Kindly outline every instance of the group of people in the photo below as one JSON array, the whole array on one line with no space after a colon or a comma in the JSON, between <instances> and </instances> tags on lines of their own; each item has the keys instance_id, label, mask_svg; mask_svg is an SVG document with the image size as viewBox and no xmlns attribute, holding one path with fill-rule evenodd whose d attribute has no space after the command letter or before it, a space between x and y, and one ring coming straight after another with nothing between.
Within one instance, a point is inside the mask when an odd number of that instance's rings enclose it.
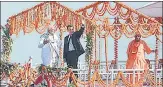
<instances>
[{"instance_id":1,"label":"group of people","mask_svg":"<svg viewBox=\"0 0 163 87\"><path fill-rule=\"evenodd\" d=\"M64 39L63 58L67 64L68 67L72 68L77 69L78 60L79 59L77 58L85 52L81 44L80 39L80 38L83 33L85 29L85 25L83 23L79 31L74 31L74 29L73 25L69 25L67 26L67 30L69 33ZM42 48L42 57L43 65L48 66L48 65L56 67L58 67L62 64L61 63L59 56L59 49L62 48L62 41L55 35L56 29L49 28L47 33L43 34L41 37L40 43L39 44L39 48ZM140 34L136 34L135 37L135 39L129 43L127 51L128 60L127 58L126 68L129 69L149 69L148 64L145 59L145 51L148 55L149 54L152 52L156 52L156 50L151 50L148 46L145 41L141 40L141 36Z\"/></svg>"},{"instance_id":2,"label":"group of people","mask_svg":"<svg viewBox=\"0 0 163 87\"><path fill-rule=\"evenodd\" d=\"M42 53L41 58L42 56L43 65L47 66L56 67L54 68L59 68L61 64L61 61L59 57L59 49L62 48L62 42L57 36L55 33L56 31L56 29L50 28L48 28L48 32L42 35L41 34L41 39L39 44L38 47L41 48L42 48ZM64 38L64 43L63 58L65 62L66 62L68 67L75 68L77 68L78 58L81 55L85 52L80 42L80 38L84 31L85 27L84 23L83 25L82 23L80 30L78 31L74 31L74 27L72 25L68 25L67 27L67 31L70 33Z\"/></svg>"},{"instance_id":3,"label":"group of people","mask_svg":"<svg viewBox=\"0 0 163 87\"><path fill-rule=\"evenodd\" d=\"M42 35L41 38L40 42L38 46L40 48L42 48L42 55L41 55L44 67L45 66L49 66L55 68L60 68L61 66L62 61L60 60L59 55L59 49L62 48L62 41L57 37L55 33L56 31L56 29L50 28L48 28L48 32ZM85 52L81 44L80 39L80 38L83 33L85 29L85 25L82 23L81 27L79 31L75 31L74 33L74 27L72 25L68 25L67 27L67 31L70 33L64 38L64 43L63 58L64 60L67 64L68 68L70 68L77 69L78 59L78 57L84 53ZM72 81L71 77L70 79L70 83ZM77 72L74 71L74 73L77 73ZM75 75L78 77L78 75L76 74Z\"/></svg>"}]
</instances>

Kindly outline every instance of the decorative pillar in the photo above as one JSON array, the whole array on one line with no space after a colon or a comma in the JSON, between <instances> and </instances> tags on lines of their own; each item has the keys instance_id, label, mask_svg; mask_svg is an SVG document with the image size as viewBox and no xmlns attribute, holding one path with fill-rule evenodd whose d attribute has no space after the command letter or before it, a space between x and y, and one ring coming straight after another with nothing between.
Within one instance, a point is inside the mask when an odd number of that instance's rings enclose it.
<instances>
[{"instance_id":1,"label":"decorative pillar","mask_svg":"<svg viewBox=\"0 0 163 87\"><path fill-rule=\"evenodd\" d=\"M119 68L118 67L118 40L116 38L114 41L114 53L115 65L115 69ZM117 38L117 33L116 36Z\"/></svg>"},{"instance_id":2,"label":"decorative pillar","mask_svg":"<svg viewBox=\"0 0 163 87\"><path fill-rule=\"evenodd\" d=\"M91 35L91 39L90 44L91 42L93 46L92 46L90 50L91 50L91 52L89 56L89 60L88 63L89 61L88 65L89 63L88 67L89 66L88 79L89 81L91 78L91 73L92 65L93 61L92 60L94 55L96 55L92 52L94 52L95 42L94 43L95 39L95 34L94 29L95 31L94 27L95 29L94 25L92 25L89 32L87 32L89 36L90 35Z\"/></svg>"},{"instance_id":3,"label":"decorative pillar","mask_svg":"<svg viewBox=\"0 0 163 87\"><path fill-rule=\"evenodd\" d=\"M96 61L97 57L96 51L97 53L96 48L96 42L97 32L95 28L95 36L94 40L95 38L94 43L95 49L94 47L95 51L95 60L93 61Z\"/></svg>"},{"instance_id":4,"label":"decorative pillar","mask_svg":"<svg viewBox=\"0 0 163 87\"><path fill-rule=\"evenodd\" d=\"M107 44L108 40L107 36L104 37L105 45L105 52L106 64L106 71L107 73L109 68L108 65L108 42Z\"/></svg>"},{"instance_id":5,"label":"decorative pillar","mask_svg":"<svg viewBox=\"0 0 163 87\"><path fill-rule=\"evenodd\" d=\"M157 83L157 75L158 63L159 59L158 58L158 52L155 52L155 73L154 71L155 75L155 82ZM159 40L158 39L156 35L156 48L154 48L158 51ZM156 83L156 87L157 87L157 85ZM157 33L156 32L156 34L157 34Z\"/></svg>"},{"instance_id":6,"label":"decorative pillar","mask_svg":"<svg viewBox=\"0 0 163 87\"><path fill-rule=\"evenodd\" d=\"M61 62L61 66L64 66L63 56L63 52L62 48L60 48L59 53L60 58ZM63 30L61 29L61 25L59 26L60 34L60 39L62 42L63 36Z\"/></svg>"},{"instance_id":7,"label":"decorative pillar","mask_svg":"<svg viewBox=\"0 0 163 87\"><path fill-rule=\"evenodd\" d=\"M117 69L118 69L118 39L115 39L114 40L114 57L115 63L114 68ZM115 29L116 29L115 33L115 37L117 38L118 36L118 26L116 25ZM117 16L115 19L115 24L118 24L119 22L119 20Z\"/></svg>"}]
</instances>

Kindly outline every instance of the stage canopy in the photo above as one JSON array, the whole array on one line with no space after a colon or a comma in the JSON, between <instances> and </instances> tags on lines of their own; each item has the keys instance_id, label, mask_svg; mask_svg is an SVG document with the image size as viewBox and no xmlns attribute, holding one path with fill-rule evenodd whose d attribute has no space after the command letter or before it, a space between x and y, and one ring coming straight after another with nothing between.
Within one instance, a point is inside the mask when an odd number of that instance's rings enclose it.
<instances>
[{"instance_id":1,"label":"stage canopy","mask_svg":"<svg viewBox=\"0 0 163 87\"><path fill-rule=\"evenodd\" d=\"M163 6L162 8L163 3L161 2L153 2L151 3L150 3L144 6L137 9L136 10L148 16L153 17L162 17L162 12Z\"/></svg>"},{"instance_id":2,"label":"stage canopy","mask_svg":"<svg viewBox=\"0 0 163 87\"><path fill-rule=\"evenodd\" d=\"M156 18L156 20L160 22L161 24L163 19L162 18L163 13L162 15L163 6L162 8L163 3L161 1L159 2L153 2L146 5L137 9L136 10L146 15L151 17Z\"/></svg>"},{"instance_id":3,"label":"stage canopy","mask_svg":"<svg viewBox=\"0 0 163 87\"><path fill-rule=\"evenodd\" d=\"M123 33L126 37L131 38L137 33L139 33L145 38L152 35L156 35L158 37L163 34L162 33L162 29L161 28L162 24L157 21L156 20L137 11L127 6L120 2L96 2L89 5L76 11L73 11L57 2L44 2L42 3L37 5L16 15L9 17L9 21L8 23L10 27L10 35L14 34L18 35L21 29L22 31L23 29L24 33L29 33L31 32L35 29L37 32L41 34L45 32L51 21L56 21L56 26L59 27L60 31L64 31L65 30L67 25L71 24L74 25L75 29L79 29L81 24L81 21L84 20L86 24L86 29L88 32L92 25L94 26L95 24L97 31L98 35L101 37L105 37L109 35L110 35L115 39L119 39ZM109 20L111 16L113 18L113 22ZM160 37L159 40L161 41Z\"/></svg>"}]
</instances>

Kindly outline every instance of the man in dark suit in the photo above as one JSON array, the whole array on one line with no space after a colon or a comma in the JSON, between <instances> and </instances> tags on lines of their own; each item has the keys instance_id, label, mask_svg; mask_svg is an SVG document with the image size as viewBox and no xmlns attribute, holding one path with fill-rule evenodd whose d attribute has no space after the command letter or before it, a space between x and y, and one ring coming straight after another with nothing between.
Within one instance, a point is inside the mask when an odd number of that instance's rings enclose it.
<instances>
[{"instance_id":1,"label":"man in dark suit","mask_svg":"<svg viewBox=\"0 0 163 87\"><path fill-rule=\"evenodd\" d=\"M64 39L64 46L63 57L65 61L66 63L67 61L67 66L70 68L77 69L78 59L79 56L85 52L80 42L80 38L83 33L85 28L84 24L82 24L81 29L78 31L74 32L74 29L72 25L68 25L67 28L68 33L69 31L69 35L67 35ZM76 73L78 72L73 72Z\"/></svg>"}]
</instances>

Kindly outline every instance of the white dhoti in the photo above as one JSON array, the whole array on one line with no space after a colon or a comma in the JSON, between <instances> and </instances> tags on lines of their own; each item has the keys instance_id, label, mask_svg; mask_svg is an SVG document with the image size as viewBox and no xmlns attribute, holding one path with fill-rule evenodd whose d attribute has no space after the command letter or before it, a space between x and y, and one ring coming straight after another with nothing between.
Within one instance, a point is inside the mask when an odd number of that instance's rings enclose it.
<instances>
[{"instance_id":1,"label":"white dhoti","mask_svg":"<svg viewBox=\"0 0 163 87\"><path fill-rule=\"evenodd\" d=\"M45 48L42 48L42 54L41 54L43 65L44 65L46 66L51 65L53 57L52 59L51 55L51 51L49 46Z\"/></svg>"}]
</instances>

